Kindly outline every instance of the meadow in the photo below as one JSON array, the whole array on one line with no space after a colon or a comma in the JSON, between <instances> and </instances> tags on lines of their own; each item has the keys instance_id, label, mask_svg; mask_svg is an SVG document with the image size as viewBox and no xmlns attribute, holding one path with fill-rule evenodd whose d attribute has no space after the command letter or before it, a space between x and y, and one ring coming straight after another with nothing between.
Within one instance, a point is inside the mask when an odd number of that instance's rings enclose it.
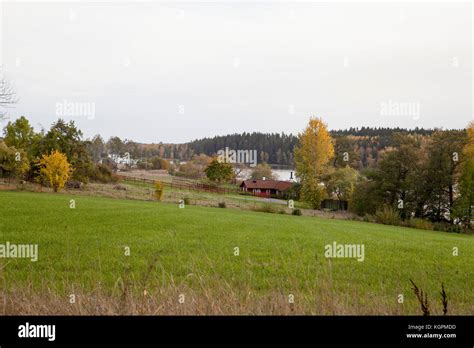
<instances>
[{"instance_id":1,"label":"meadow","mask_svg":"<svg viewBox=\"0 0 474 348\"><path fill-rule=\"evenodd\" d=\"M421 230L355 221L216 208L191 205L179 210L178 204L75 195L10 191L0 191L0 243L38 244L39 254L37 263L24 259L0 258L0 313L5 314L323 314L401 315L420 314L419 305L411 287L410 278L427 293L432 314L441 314L440 290L443 283L448 295L448 314L474 314L474 238L470 235ZM325 246L334 242L365 245L365 257L363 263L351 258L325 258ZM71 208L70 199L74 199L75 209ZM459 255L453 255L453 248L457 248Z\"/></svg>"}]
</instances>

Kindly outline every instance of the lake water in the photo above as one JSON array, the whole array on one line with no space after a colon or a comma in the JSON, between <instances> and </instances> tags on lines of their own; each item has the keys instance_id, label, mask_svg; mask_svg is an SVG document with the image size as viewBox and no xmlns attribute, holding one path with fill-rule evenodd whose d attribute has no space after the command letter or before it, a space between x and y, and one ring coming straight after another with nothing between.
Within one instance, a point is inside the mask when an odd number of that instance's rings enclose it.
<instances>
[{"instance_id":1,"label":"lake water","mask_svg":"<svg viewBox=\"0 0 474 348\"><path fill-rule=\"evenodd\" d=\"M294 170L284 169L272 169L272 172L275 177L276 180L288 181L292 181L295 179L295 172ZM252 169L245 169L240 173L239 178L244 179L249 179ZM291 178L291 173L293 173L293 180Z\"/></svg>"}]
</instances>

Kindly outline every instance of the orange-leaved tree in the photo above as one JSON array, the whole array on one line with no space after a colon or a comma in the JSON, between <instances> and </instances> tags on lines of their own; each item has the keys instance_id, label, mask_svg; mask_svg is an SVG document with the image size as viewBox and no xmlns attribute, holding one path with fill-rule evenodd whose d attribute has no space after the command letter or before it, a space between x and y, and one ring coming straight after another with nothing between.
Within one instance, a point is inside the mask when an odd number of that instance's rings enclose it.
<instances>
[{"instance_id":1,"label":"orange-leaved tree","mask_svg":"<svg viewBox=\"0 0 474 348\"><path fill-rule=\"evenodd\" d=\"M67 159L66 155L56 150L49 155L43 155L39 162L41 169L41 174L50 184L54 191L57 192L62 189L72 173L72 168Z\"/></svg>"},{"instance_id":2,"label":"orange-leaved tree","mask_svg":"<svg viewBox=\"0 0 474 348\"><path fill-rule=\"evenodd\" d=\"M295 157L296 173L301 182L301 195L303 200L309 202L314 209L318 209L324 197L325 193L324 187L321 182L322 177L327 171L329 161L334 157L334 148L332 139L325 123L319 118L310 118L308 125L304 131L299 136L299 143L294 151Z\"/></svg>"}]
</instances>

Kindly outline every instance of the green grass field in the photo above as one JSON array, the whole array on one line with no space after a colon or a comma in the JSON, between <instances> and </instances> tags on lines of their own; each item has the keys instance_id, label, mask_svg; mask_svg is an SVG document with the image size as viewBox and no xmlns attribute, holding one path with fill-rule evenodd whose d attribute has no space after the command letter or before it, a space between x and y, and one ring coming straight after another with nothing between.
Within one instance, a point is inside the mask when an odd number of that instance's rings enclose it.
<instances>
[{"instance_id":1,"label":"green grass field","mask_svg":"<svg viewBox=\"0 0 474 348\"><path fill-rule=\"evenodd\" d=\"M47 302L55 296L61 300L71 293L90 294L99 292L113 298L129 293L137 302L144 290L162 306L144 313L233 314L287 314L420 314L419 306L411 289L410 278L428 294L433 314L441 313L440 295L441 283L445 285L449 301L449 314L474 314L474 236L420 230L352 221L326 219L194 206L179 209L177 204L113 199L75 195L5 191L0 192L0 243L39 244L39 258L37 262L24 259L0 259L0 291L10 304L2 309L4 313L49 313L46 304L41 303L29 309L15 309L16 301L24 301L17 294ZM324 246L333 243L365 244L365 259L362 263L350 258L329 259L324 256ZM185 293L189 301L179 304L177 294ZM294 295L294 305L287 302L289 294ZM76 209L70 209L70 199L75 199ZM398 303L399 294L404 294L404 303ZM178 311L168 309L169 304L182 309ZM459 256L452 256L455 246L459 251ZM125 255L126 247L130 247L130 256ZM234 255L235 247L239 247L239 256ZM73 313L84 313L76 309Z\"/></svg>"}]
</instances>

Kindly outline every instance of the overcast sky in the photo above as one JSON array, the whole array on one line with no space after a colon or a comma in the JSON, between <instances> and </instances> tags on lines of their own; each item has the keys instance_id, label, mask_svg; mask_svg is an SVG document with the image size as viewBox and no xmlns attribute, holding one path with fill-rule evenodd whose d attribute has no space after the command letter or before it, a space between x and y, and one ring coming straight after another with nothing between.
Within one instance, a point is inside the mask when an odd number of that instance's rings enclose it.
<instances>
[{"instance_id":1,"label":"overcast sky","mask_svg":"<svg viewBox=\"0 0 474 348\"><path fill-rule=\"evenodd\" d=\"M310 116L321 116L331 129L367 126L433 127L462 128L472 119L472 8L470 3L375 4L273 3L103 3L26 3L8 2L2 4L0 54L7 78L13 82L20 101L9 113L11 120L25 114L36 128L47 127L63 113L65 120L74 119L87 137L99 133L106 138L113 135L142 142L183 142L202 137L249 131L297 133L304 128ZM77 107L73 115L68 115L65 105ZM79 110L80 105L91 108Z\"/></svg>"}]
</instances>

